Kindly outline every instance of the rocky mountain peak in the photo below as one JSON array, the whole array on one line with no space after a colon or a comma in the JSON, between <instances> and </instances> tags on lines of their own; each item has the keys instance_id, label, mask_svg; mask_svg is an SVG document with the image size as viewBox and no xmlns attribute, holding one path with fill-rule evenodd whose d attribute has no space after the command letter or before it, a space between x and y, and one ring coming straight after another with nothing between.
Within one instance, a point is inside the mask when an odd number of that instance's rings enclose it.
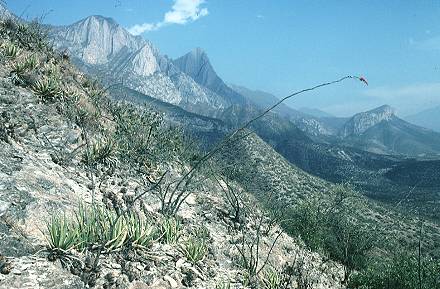
<instances>
[{"instance_id":1,"label":"rocky mountain peak","mask_svg":"<svg viewBox=\"0 0 440 289\"><path fill-rule=\"evenodd\" d=\"M384 121L389 121L395 117L395 110L388 105L384 105L369 111L359 113L355 115L345 124L340 133L341 136L345 137L355 135L360 135L370 128Z\"/></svg>"},{"instance_id":2,"label":"rocky mountain peak","mask_svg":"<svg viewBox=\"0 0 440 289\"><path fill-rule=\"evenodd\" d=\"M114 19L101 16L95 15L86 18L68 26L54 28L54 34L55 42L59 48L68 48L72 54L80 59L85 63L94 65L99 64L104 64L117 55L122 49L135 50L139 49L146 43L141 38L132 36L124 28L117 24Z\"/></svg>"},{"instance_id":3,"label":"rocky mountain peak","mask_svg":"<svg viewBox=\"0 0 440 289\"><path fill-rule=\"evenodd\" d=\"M173 62L180 70L191 77L197 83L226 98L230 103L241 104L247 103L246 99L227 85L224 82L217 74L210 62L208 55L202 48L195 48L190 52L175 60Z\"/></svg>"},{"instance_id":4,"label":"rocky mountain peak","mask_svg":"<svg viewBox=\"0 0 440 289\"><path fill-rule=\"evenodd\" d=\"M208 87L210 86L217 85L221 80L216 73L211 64L207 54L203 49L199 48L192 49L192 51L177 59L174 62L179 68L194 79L198 83Z\"/></svg>"}]
</instances>

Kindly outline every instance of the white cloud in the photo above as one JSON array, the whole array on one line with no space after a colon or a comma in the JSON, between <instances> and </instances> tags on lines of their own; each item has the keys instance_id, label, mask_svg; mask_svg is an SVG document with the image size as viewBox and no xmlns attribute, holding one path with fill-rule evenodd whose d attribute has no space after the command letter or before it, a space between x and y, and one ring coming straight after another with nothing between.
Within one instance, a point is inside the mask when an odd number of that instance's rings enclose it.
<instances>
[{"instance_id":1,"label":"white cloud","mask_svg":"<svg viewBox=\"0 0 440 289\"><path fill-rule=\"evenodd\" d=\"M157 28L155 25L156 24L147 23L143 23L145 24L137 24L133 26L128 29L129 33L133 34L134 35L139 35L145 32L146 32L158 29Z\"/></svg>"},{"instance_id":2,"label":"white cloud","mask_svg":"<svg viewBox=\"0 0 440 289\"><path fill-rule=\"evenodd\" d=\"M208 15L208 9L200 6L205 3L205 0L174 0L174 4L171 9L171 10L165 13L164 18L161 22L153 23L149 23L137 24L127 29L132 35L139 35L145 32L156 30L166 25L177 24L181 25L189 22L194 21L204 16Z\"/></svg>"},{"instance_id":3,"label":"white cloud","mask_svg":"<svg viewBox=\"0 0 440 289\"><path fill-rule=\"evenodd\" d=\"M199 7L206 1L202 0L176 0L173 6L171 11L167 12L164 17L164 23L183 24L187 23L189 21L194 21L204 16L208 15L208 9Z\"/></svg>"}]
</instances>

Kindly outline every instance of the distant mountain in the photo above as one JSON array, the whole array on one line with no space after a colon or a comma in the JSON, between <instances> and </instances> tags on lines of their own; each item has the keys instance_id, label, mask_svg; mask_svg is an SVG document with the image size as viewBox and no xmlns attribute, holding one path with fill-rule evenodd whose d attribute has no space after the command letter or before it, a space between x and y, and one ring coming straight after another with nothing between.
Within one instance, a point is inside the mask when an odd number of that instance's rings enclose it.
<instances>
[{"instance_id":1,"label":"distant mountain","mask_svg":"<svg viewBox=\"0 0 440 289\"><path fill-rule=\"evenodd\" d=\"M200 48L196 48L183 56L173 61L173 62L180 70L188 75L192 78L199 84L209 89L214 92L231 100L233 100L234 104L246 104L246 98L229 87L223 81L217 74L211 64L206 52Z\"/></svg>"},{"instance_id":2,"label":"distant mountain","mask_svg":"<svg viewBox=\"0 0 440 289\"><path fill-rule=\"evenodd\" d=\"M404 119L410 122L420 126L435 130L435 131L440 132L440 106L438 106L433 108L425 110L416 114L405 117Z\"/></svg>"},{"instance_id":3,"label":"distant mountain","mask_svg":"<svg viewBox=\"0 0 440 289\"><path fill-rule=\"evenodd\" d=\"M191 77L179 69L168 57L164 56L148 41L139 36L134 36L129 33L112 19L100 16L92 16L68 26L53 27L50 34L57 48L62 49L67 49L70 53L74 62L85 71L98 76L109 84L113 84L125 80L124 85L139 92L169 103L181 106L189 111L208 116L215 116L222 110L233 104L242 102L235 95L217 94L212 90L200 85Z\"/></svg>"},{"instance_id":4,"label":"distant mountain","mask_svg":"<svg viewBox=\"0 0 440 289\"><path fill-rule=\"evenodd\" d=\"M363 134L366 130L382 122L382 121L386 121L391 120L394 116L394 109L387 105L385 105L369 111L356 114L352 118L347 121L340 132L341 137L355 136Z\"/></svg>"},{"instance_id":5,"label":"distant mountain","mask_svg":"<svg viewBox=\"0 0 440 289\"><path fill-rule=\"evenodd\" d=\"M440 154L440 133L435 132L409 123L397 117L391 107L385 105L372 110L354 115L351 119L346 122L338 134L343 138L344 144L372 152L386 154L400 154L413 156L422 155Z\"/></svg>"},{"instance_id":6,"label":"distant mountain","mask_svg":"<svg viewBox=\"0 0 440 289\"><path fill-rule=\"evenodd\" d=\"M274 104L279 101L279 98L267 92L262 91L258 90L252 90L242 86L230 84L229 86L234 90L242 95L262 109L266 109ZM292 108L283 103L276 107L273 111L279 114L284 117L291 118L299 118L305 115L299 111Z\"/></svg>"},{"instance_id":7,"label":"distant mountain","mask_svg":"<svg viewBox=\"0 0 440 289\"><path fill-rule=\"evenodd\" d=\"M340 126L335 127L334 123L330 120L322 120L318 117L312 115L305 112L294 109L283 103L276 107L273 111L282 117L286 118L293 122L300 129L311 137L324 136L330 136L336 134ZM262 109L266 109L280 100L277 97L267 92L256 90L252 90L241 86L233 85L229 86Z\"/></svg>"},{"instance_id":8,"label":"distant mountain","mask_svg":"<svg viewBox=\"0 0 440 289\"><path fill-rule=\"evenodd\" d=\"M322 117L328 118L335 117L331 114L326 112L315 108L303 107L299 109L299 111L305 113L305 114L320 118L324 118Z\"/></svg>"}]
</instances>

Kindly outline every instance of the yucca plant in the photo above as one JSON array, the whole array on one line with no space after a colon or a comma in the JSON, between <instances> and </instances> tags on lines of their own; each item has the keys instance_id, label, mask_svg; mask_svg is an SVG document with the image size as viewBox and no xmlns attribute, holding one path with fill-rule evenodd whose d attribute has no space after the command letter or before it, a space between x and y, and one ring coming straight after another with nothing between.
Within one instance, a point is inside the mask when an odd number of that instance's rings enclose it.
<instances>
[{"instance_id":1,"label":"yucca plant","mask_svg":"<svg viewBox=\"0 0 440 289\"><path fill-rule=\"evenodd\" d=\"M44 78L44 79L36 81L32 88L35 94L39 96L43 101L52 101L59 97L61 93L59 82L52 78Z\"/></svg>"},{"instance_id":2,"label":"yucca plant","mask_svg":"<svg viewBox=\"0 0 440 289\"><path fill-rule=\"evenodd\" d=\"M181 247L181 250L185 257L194 265L203 260L207 252L207 246L204 240L197 239L193 237L192 237L184 243Z\"/></svg>"},{"instance_id":3,"label":"yucca plant","mask_svg":"<svg viewBox=\"0 0 440 289\"><path fill-rule=\"evenodd\" d=\"M262 288L267 289L279 289L281 286L281 278L279 273L277 270L270 268L269 268L262 273L261 281L264 287Z\"/></svg>"},{"instance_id":4,"label":"yucca plant","mask_svg":"<svg viewBox=\"0 0 440 289\"><path fill-rule=\"evenodd\" d=\"M170 244L176 244L178 240L181 236L181 225L179 221L177 219L173 218L169 218L165 220L164 220L161 226L161 239L163 243Z\"/></svg>"},{"instance_id":5,"label":"yucca plant","mask_svg":"<svg viewBox=\"0 0 440 289\"><path fill-rule=\"evenodd\" d=\"M155 226L149 223L142 218L138 214L132 213L128 218L128 238L130 241L132 246L144 249L146 249L150 247L157 237L157 231Z\"/></svg>"},{"instance_id":6,"label":"yucca plant","mask_svg":"<svg viewBox=\"0 0 440 289\"><path fill-rule=\"evenodd\" d=\"M57 216L53 216L47 224L47 228L49 235L48 237L49 247L51 250L58 251L65 253L74 248L78 243L78 232L74 225L64 216L63 217Z\"/></svg>"},{"instance_id":7,"label":"yucca plant","mask_svg":"<svg viewBox=\"0 0 440 289\"><path fill-rule=\"evenodd\" d=\"M4 51L6 57L12 59L16 58L19 53L19 49L16 45L12 43L8 43L5 48Z\"/></svg>"}]
</instances>

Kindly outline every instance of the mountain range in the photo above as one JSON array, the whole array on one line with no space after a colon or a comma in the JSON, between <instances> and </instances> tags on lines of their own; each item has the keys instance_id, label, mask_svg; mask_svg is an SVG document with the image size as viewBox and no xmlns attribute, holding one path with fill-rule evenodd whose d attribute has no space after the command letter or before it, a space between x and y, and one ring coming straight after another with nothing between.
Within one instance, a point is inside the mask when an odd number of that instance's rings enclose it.
<instances>
[{"instance_id":1,"label":"mountain range","mask_svg":"<svg viewBox=\"0 0 440 289\"><path fill-rule=\"evenodd\" d=\"M216 72L205 52L200 47L174 60L161 54L152 43L138 36L132 36L112 19L99 16L91 16L68 26L51 27L50 35L55 46L59 49L68 51L73 62L81 69L106 83L113 98L127 100L141 104L154 105L172 122L181 126L190 133L201 139L204 147L209 148L231 130L260 114L262 110L278 100L275 96L265 92L251 90L237 85L227 85ZM395 173L392 181L385 173L410 157L436 157L440 152L440 134L408 123L397 117L391 107L383 106L373 110L357 114L350 118L337 118L314 111L303 112L282 104L249 127L259 136L292 164L307 172L333 182L349 181L364 188L366 195L393 197L400 195L404 185Z\"/></svg>"}]
</instances>

